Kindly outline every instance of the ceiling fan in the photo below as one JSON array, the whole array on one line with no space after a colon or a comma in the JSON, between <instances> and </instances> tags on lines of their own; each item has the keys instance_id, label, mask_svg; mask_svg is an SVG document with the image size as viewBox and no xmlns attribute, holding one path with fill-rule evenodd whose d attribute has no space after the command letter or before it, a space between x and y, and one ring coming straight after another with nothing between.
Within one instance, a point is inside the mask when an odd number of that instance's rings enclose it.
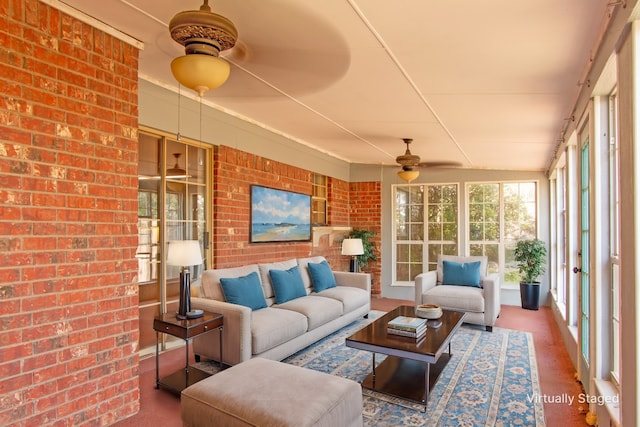
<instances>
[{"instance_id":1,"label":"ceiling fan","mask_svg":"<svg viewBox=\"0 0 640 427\"><path fill-rule=\"evenodd\" d=\"M409 138L403 138L403 141L406 145L406 150L404 154L396 157L396 161L403 169L397 173L399 177L408 183L416 179L419 175L418 168L453 168L462 166L462 164L458 162L450 161L422 162L419 156L411 153L409 146L414 139Z\"/></svg>"},{"instance_id":2,"label":"ceiling fan","mask_svg":"<svg viewBox=\"0 0 640 427\"><path fill-rule=\"evenodd\" d=\"M329 86L342 77L347 71L351 62L349 47L337 29L320 17L316 16L300 2L281 2L279 13L254 21L250 20L248 11L261 9L264 2L260 0L246 0L242 2L224 1L223 9L235 22L226 17L212 11L209 0L200 0L202 4L198 10L185 10L176 14L169 23L169 32L173 40L184 47L185 54L172 60L171 70L177 81L183 86L195 90L201 97L216 88L216 96L241 96L256 95L256 90L261 90L260 96L276 96L273 88L264 89L253 83L255 79L268 81L279 89L291 95L310 93ZM305 46L290 42L305 38ZM244 83L234 79L240 79L245 78Z\"/></svg>"}]
</instances>

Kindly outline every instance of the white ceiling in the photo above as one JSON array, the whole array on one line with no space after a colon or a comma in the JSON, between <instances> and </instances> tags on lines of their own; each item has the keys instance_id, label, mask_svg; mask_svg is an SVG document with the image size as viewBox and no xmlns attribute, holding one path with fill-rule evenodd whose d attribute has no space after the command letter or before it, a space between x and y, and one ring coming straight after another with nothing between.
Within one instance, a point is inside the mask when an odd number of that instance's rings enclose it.
<instances>
[{"instance_id":1,"label":"white ceiling","mask_svg":"<svg viewBox=\"0 0 640 427\"><path fill-rule=\"evenodd\" d=\"M237 113L349 162L392 165L405 148L401 138L414 138L411 150L425 162L446 161L460 162L466 168L545 170L549 165L566 119L570 116L591 57L612 6L604 0L291 0L212 0L211 9L233 21L239 32L238 46L222 54L232 65L231 77L223 86L205 94L206 101ZM140 56L140 77L178 88L168 66L173 58L184 54L183 48L171 39L166 25L181 10L200 8L201 1L142 0L62 1L145 43Z\"/></svg>"}]
</instances>

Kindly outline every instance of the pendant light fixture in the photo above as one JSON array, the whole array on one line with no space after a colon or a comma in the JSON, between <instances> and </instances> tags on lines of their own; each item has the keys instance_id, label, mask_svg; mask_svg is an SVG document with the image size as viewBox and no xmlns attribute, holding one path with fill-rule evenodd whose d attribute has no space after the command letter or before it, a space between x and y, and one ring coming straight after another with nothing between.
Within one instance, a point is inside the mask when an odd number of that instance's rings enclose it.
<instances>
[{"instance_id":1,"label":"pendant light fixture","mask_svg":"<svg viewBox=\"0 0 640 427\"><path fill-rule=\"evenodd\" d=\"M185 55L174 59L171 64L171 69L174 76L180 84L194 90L202 97L206 91L217 88L226 82L230 73L229 63L219 57L220 52L231 48L235 45L238 34L234 24L228 19L216 13L212 13L207 0L203 4L199 10L191 10L180 12L173 17L169 24L170 35L174 40L185 47Z\"/></svg>"},{"instance_id":2,"label":"pendant light fixture","mask_svg":"<svg viewBox=\"0 0 640 427\"><path fill-rule=\"evenodd\" d=\"M403 141L406 145L406 150L404 154L397 157L396 162L403 168L397 174L399 178L400 178L406 182L409 183L416 179L419 175L419 171L416 169L420 162L420 157L411 153L409 146L413 140L410 138L403 138Z\"/></svg>"}]
</instances>

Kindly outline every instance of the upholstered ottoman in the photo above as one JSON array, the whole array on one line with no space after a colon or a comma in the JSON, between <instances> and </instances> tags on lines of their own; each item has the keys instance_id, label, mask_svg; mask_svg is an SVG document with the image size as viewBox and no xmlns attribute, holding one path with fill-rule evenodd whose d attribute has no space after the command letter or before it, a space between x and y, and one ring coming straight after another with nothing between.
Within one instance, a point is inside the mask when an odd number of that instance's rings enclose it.
<instances>
[{"instance_id":1,"label":"upholstered ottoman","mask_svg":"<svg viewBox=\"0 0 640 427\"><path fill-rule=\"evenodd\" d=\"M362 426L362 395L361 386L355 381L283 363L261 358L255 358L224 370L183 390L181 397L181 416L185 427L230 427L243 426L278 427L301 427L305 426L348 427Z\"/></svg>"}]
</instances>

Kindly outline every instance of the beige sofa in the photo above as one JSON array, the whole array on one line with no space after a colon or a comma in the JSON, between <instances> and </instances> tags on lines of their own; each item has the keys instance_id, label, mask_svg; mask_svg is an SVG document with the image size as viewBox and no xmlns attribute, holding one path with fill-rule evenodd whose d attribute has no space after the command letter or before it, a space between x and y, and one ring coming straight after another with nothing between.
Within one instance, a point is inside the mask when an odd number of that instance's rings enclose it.
<instances>
[{"instance_id":1,"label":"beige sofa","mask_svg":"<svg viewBox=\"0 0 640 427\"><path fill-rule=\"evenodd\" d=\"M436 270L419 274L415 279L415 306L422 304L436 304L445 309L464 311L465 315L464 322L485 326L487 331L491 331L500 312L500 285L497 273L487 274L487 256L455 256L439 255ZM453 261L457 263L480 262L480 287L452 285L442 285L443 279L443 260Z\"/></svg>"},{"instance_id":2,"label":"beige sofa","mask_svg":"<svg viewBox=\"0 0 640 427\"><path fill-rule=\"evenodd\" d=\"M314 291L307 264L325 261L324 257L292 259L281 262L254 264L233 268L207 270L203 274L199 296L191 299L192 308L224 314L222 363L233 365L258 357L276 360L281 360L362 317L368 316L371 300L370 293L371 283L370 274L333 271L337 286L318 292ZM220 281L221 278L235 278L244 277L254 272L258 274L266 302L267 307L254 310L245 306L226 302ZM277 305L269 270L287 270L297 265L307 295ZM193 341L193 354L214 360L220 360L218 339L220 334L212 333L197 337Z\"/></svg>"}]
</instances>

